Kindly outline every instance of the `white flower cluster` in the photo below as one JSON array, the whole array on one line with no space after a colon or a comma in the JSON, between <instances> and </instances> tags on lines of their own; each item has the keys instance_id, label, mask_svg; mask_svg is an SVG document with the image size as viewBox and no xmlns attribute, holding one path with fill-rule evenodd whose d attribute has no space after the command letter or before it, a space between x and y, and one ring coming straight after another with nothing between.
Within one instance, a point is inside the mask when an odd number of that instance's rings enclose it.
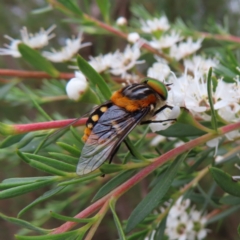
<instances>
[{"instance_id":1,"label":"white flower cluster","mask_svg":"<svg viewBox=\"0 0 240 240\"><path fill-rule=\"evenodd\" d=\"M22 39L14 39L7 35L3 36L12 42L8 46L7 44L3 45L7 48L0 48L0 55L12 55L10 56L17 58L22 56L18 50L18 44L23 43L34 49L39 49L47 45L48 45L50 39L51 39L56 36L54 35L56 34L51 33L55 28L56 26L54 25L52 26L46 30L42 29L41 27L40 32L33 34L28 32L26 27L24 27L20 30L21 36Z\"/></svg>"},{"instance_id":2,"label":"white flower cluster","mask_svg":"<svg viewBox=\"0 0 240 240\"><path fill-rule=\"evenodd\" d=\"M146 21L141 20L142 27L141 28L143 32L148 33L153 33L159 31L167 31L170 27L168 20L166 16L163 16L159 18L153 18L151 21L150 19Z\"/></svg>"},{"instance_id":3,"label":"white flower cluster","mask_svg":"<svg viewBox=\"0 0 240 240\"><path fill-rule=\"evenodd\" d=\"M143 63L144 62L138 60L141 55L140 47L138 43L135 44L131 46L128 44L123 52L117 51L113 53L109 53L105 55L100 55L96 57L90 57L90 59L89 63L97 72L101 73L105 71L107 71L116 76L119 76L126 79L132 80L136 77L128 72L135 67L135 65Z\"/></svg>"},{"instance_id":4,"label":"white flower cluster","mask_svg":"<svg viewBox=\"0 0 240 240\"><path fill-rule=\"evenodd\" d=\"M189 199L184 200L181 196L171 208L168 214L166 223L165 234L169 240L200 240L204 239L207 235L209 230L205 228L206 223L208 219L200 213L202 212L197 211L194 207L190 207L191 203ZM155 231L153 231L150 237L146 237L145 240L153 240L155 235Z\"/></svg>"},{"instance_id":5,"label":"white flower cluster","mask_svg":"<svg viewBox=\"0 0 240 240\"><path fill-rule=\"evenodd\" d=\"M184 107L188 109L196 118L208 121L211 119L211 115L207 89L207 74L210 67L217 67L218 61L212 58L206 59L200 56L194 56L191 58L184 59L185 73L177 78L170 70L166 62L161 61L154 63L152 67L148 69L148 76L170 83L171 83L167 103L172 106ZM239 77L236 77L233 83L226 82L222 79L217 79L216 87L212 89L213 105L219 116L224 122L240 122L240 82ZM167 108L165 111L160 113L156 116L156 120L162 120L171 118L172 112ZM162 124L150 124L152 131L158 131L167 128ZM226 135L230 141L235 138L240 136L240 131L234 131L227 134Z\"/></svg>"},{"instance_id":6,"label":"white flower cluster","mask_svg":"<svg viewBox=\"0 0 240 240\"><path fill-rule=\"evenodd\" d=\"M205 216L201 216L201 212L197 211L194 207L190 208L190 203L191 203L189 199L184 200L181 196L171 208L168 215L167 220L166 226L165 233L168 236L169 240L193 240L197 239L198 240L204 239L207 235L208 230L204 228L207 221L207 220Z\"/></svg>"},{"instance_id":7,"label":"white flower cluster","mask_svg":"<svg viewBox=\"0 0 240 240\"><path fill-rule=\"evenodd\" d=\"M18 44L23 43L34 49L40 49L48 45L50 39L52 39L56 35L50 32L54 31L55 25L54 25L49 28L45 31L42 27L39 32L34 34L28 32L26 27L24 27L20 30L21 36L21 40L17 39L14 39L7 35L4 37L11 41L10 45L5 44L5 48L0 48L0 55L11 55L11 56L16 58L21 57L21 54L18 49ZM78 52L81 48L91 45L91 43L81 43L83 39L82 38L82 33L81 33L75 38L70 39L66 39L66 46L64 47L59 51L54 50L54 49L50 52L45 51L42 53L44 57L53 62L62 62L71 60Z\"/></svg>"}]
</instances>

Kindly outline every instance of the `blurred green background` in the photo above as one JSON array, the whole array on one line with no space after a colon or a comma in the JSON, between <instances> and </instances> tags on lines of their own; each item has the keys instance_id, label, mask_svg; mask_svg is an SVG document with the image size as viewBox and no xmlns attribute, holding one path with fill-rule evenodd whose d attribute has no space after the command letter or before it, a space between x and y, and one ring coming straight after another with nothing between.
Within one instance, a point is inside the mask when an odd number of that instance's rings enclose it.
<instances>
[{"instance_id":1,"label":"blurred green background","mask_svg":"<svg viewBox=\"0 0 240 240\"><path fill-rule=\"evenodd\" d=\"M174 22L177 18L181 18L184 22L190 25L195 29L199 31L212 31L217 25L221 26L220 31L228 31L233 35L240 35L240 0L234 0L151 0L111 0L111 15L114 20L120 16L124 16L128 19L132 18L131 7L136 4L141 4L152 14L159 13L165 13L170 22ZM79 32L80 26L66 21L66 16L56 10L47 12L42 14L31 14L31 11L46 6L46 2L42 0L34 0L30 1L22 0L10 0L6 1L0 1L0 48L5 43L10 43L4 37L5 34L15 38L19 38L19 30L24 26L28 27L29 32L37 32L41 26L46 29L55 23L57 27L54 31L58 37L51 40L51 47L64 45L65 38L71 37ZM81 50L82 55L87 58L89 55L94 56L101 53L106 53L114 50L126 44L125 40L117 39L111 36L101 35L85 35L84 40L92 42L92 46ZM37 171L23 163L19 163L18 157L11 159L5 159L1 157L0 162L1 166L0 177L0 181L9 177L32 176L36 175ZM9 118L12 122L18 122L25 116L34 121L36 112L23 105L13 106L6 102L1 101L0 110L0 121L4 121ZM0 200L0 211L9 216L14 216L22 208L39 196L42 193L36 192L17 197L14 199ZM218 226L213 227L214 231L210 234L208 239L229 240L233 240L237 239L236 229L239 222L239 214L231 217L218 228ZM70 117L80 116L79 107L77 103L67 104L63 102L45 104L43 107L48 113L57 112L65 116ZM15 59L9 56L0 56L0 68L9 69L19 69L26 70L31 68L19 59ZM0 219L0 240L10 240L14 239L13 235L18 231L18 227ZM90 2L89 9L89 14L96 18L100 18L100 13L96 5L95 1L83 1L77 1L81 8L87 10L85 6L85 2ZM25 84L32 83L36 88L40 84L37 79L33 84L30 78ZM64 66L60 64L57 67L63 71L71 71ZM60 223L50 222L47 227L55 227ZM100 231L105 232L104 226Z\"/></svg>"}]
</instances>

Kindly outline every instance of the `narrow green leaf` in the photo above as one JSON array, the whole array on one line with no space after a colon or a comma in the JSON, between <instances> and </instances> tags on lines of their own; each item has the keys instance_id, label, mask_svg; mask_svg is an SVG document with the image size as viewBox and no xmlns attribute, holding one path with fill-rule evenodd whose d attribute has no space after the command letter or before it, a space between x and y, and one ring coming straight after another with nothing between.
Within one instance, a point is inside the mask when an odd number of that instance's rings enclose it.
<instances>
[{"instance_id":1,"label":"narrow green leaf","mask_svg":"<svg viewBox=\"0 0 240 240\"><path fill-rule=\"evenodd\" d=\"M15 235L16 239L21 240L65 240L69 238L70 237L75 237L73 236L77 237L79 234L79 230L75 230L73 231L66 232L64 233L51 235L51 234L46 235L42 236L25 236Z\"/></svg>"},{"instance_id":2,"label":"narrow green leaf","mask_svg":"<svg viewBox=\"0 0 240 240\"><path fill-rule=\"evenodd\" d=\"M41 8L36 9L31 11L31 14L42 14L53 10L53 8L50 4L46 6Z\"/></svg>"},{"instance_id":3,"label":"narrow green leaf","mask_svg":"<svg viewBox=\"0 0 240 240\"><path fill-rule=\"evenodd\" d=\"M94 216L93 218L81 218L83 219L77 218L69 217L55 213L56 212L50 212L51 216L57 219L61 220L65 222L70 221L70 222L83 223L87 223L95 221L95 220Z\"/></svg>"},{"instance_id":4,"label":"narrow green leaf","mask_svg":"<svg viewBox=\"0 0 240 240\"><path fill-rule=\"evenodd\" d=\"M117 215L115 211L115 199L112 199L109 204L110 208L112 212L115 224L116 225L119 237L120 240L126 240L126 238L121 224Z\"/></svg>"},{"instance_id":5,"label":"narrow green leaf","mask_svg":"<svg viewBox=\"0 0 240 240\"><path fill-rule=\"evenodd\" d=\"M216 132L217 130L217 126L218 128L217 124L216 113L214 109L214 106L212 94L212 68L211 66L208 72L207 85L208 96L208 100L210 105L211 113L211 119L212 127Z\"/></svg>"},{"instance_id":6,"label":"narrow green leaf","mask_svg":"<svg viewBox=\"0 0 240 240\"><path fill-rule=\"evenodd\" d=\"M109 20L109 14L110 4L110 0L96 0L97 3L101 13L103 17L105 22L108 22Z\"/></svg>"},{"instance_id":7,"label":"narrow green leaf","mask_svg":"<svg viewBox=\"0 0 240 240\"><path fill-rule=\"evenodd\" d=\"M78 163L79 159L79 158L74 157L61 153L53 152L49 152L49 156L50 155L55 158L70 164L76 165Z\"/></svg>"},{"instance_id":8,"label":"narrow green leaf","mask_svg":"<svg viewBox=\"0 0 240 240\"><path fill-rule=\"evenodd\" d=\"M19 219L11 217L9 217L1 213L0 212L0 217L5 220L12 223L20 226L24 228L25 228L38 232L42 234L46 234L46 233L50 232L50 230L44 229L33 225L26 221Z\"/></svg>"},{"instance_id":9,"label":"narrow green leaf","mask_svg":"<svg viewBox=\"0 0 240 240\"><path fill-rule=\"evenodd\" d=\"M121 184L126 181L129 177L133 176L136 171L134 170L128 170L120 173L109 181L103 186L101 187L94 197L93 196L92 202L97 200L101 198L107 194Z\"/></svg>"},{"instance_id":10,"label":"narrow green leaf","mask_svg":"<svg viewBox=\"0 0 240 240\"><path fill-rule=\"evenodd\" d=\"M102 94L105 98L105 100L108 100L111 96L111 92L108 86L104 80L99 73L97 73L93 67L85 60L80 56L77 57L78 66L83 73L88 79L90 81L96 86L98 87Z\"/></svg>"},{"instance_id":11,"label":"narrow green leaf","mask_svg":"<svg viewBox=\"0 0 240 240\"><path fill-rule=\"evenodd\" d=\"M41 55L38 51L33 49L26 45L22 43L21 43L18 45L18 49L24 59L35 68L39 70L43 71L47 73L51 76L54 77L58 77L59 75L59 73L49 61Z\"/></svg>"},{"instance_id":12,"label":"narrow green leaf","mask_svg":"<svg viewBox=\"0 0 240 240\"><path fill-rule=\"evenodd\" d=\"M3 199L15 197L29 192L33 191L51 184L54 182L56 182L56 179L54 178L49 180L37 182L29 184L19 186L11 188L11 189L4 190L0 192L0 199Z\"/></svg>"},{"instance_id":13,"label":"narrow green leaf","mask_svg":"<svg viewBox=\"0 0 240 240\"><path fill-rule=\"evenodd\" d=\"M126 231L127 232L129 232L139 223L150 213L157 207L160 201L165 195L169 189L177 173L177 171L180 165L186 157L188 153L186 153L177 157L175 161L172 163L164 174L164 176L161 181L157 183L154 187L147 195L137 206L133 211L130 216L127 222Z\"/></svg>"},{"instance_id":14,"label":"narrow green leaf","mask_svg":"<svg viewBox=\"0 0 240 240\"><path fill-rule=\"evenodd\" d=\"M238 226L238 230L237 228L238 232L239 237L240 235L240 223Z\"/></svg>"},{"instance_id":15,"label":"narrow green leaf","mask_svg":"<svg viewBox=\"0 0 240 240\"><path fill-rule=\"evenodd\" d=\"M24 133L25 134L20 134L6 137L0 144L0 148L6 148L11 146L19 142L26 134Z\"/></svg>"},{"instance_id":16,"label":"narrow green leaf","mask_svg":"<svg viewBox=\"0 0 240 240\"><path fill-rule=\"evenodd\" d=\"M103 174L107 174L116 172L124 170L124 165L116 164L110 164L106 162L102 165L101 164L100 170Z\"/></svg>"},{"instance_id":17,"label":"narrow green leaf","mask_svg":"<svg viewBox=\"0 0 240 240\"><path fill-rule=\"evenodd\" d=\"M199 130L200 129L194 127L191 125L180 123L177 122L165 130L164 130L157 132L161 135L168 137L181 137L200 136L204 134L206 132Z\"/></svg>"},{"instance_id":18,"label":"narrow green leaf","mask_svg":"<svg viewBox=\"0 0 240 240\"><path fill-rule=\"evenodd\" d=\"M240 203L240 198L238 197L237 197L230 195L225 195L227 196L223 196L220 200L219 202L222 204L229 205L239 205Z\"/></svg>"},{"instance_id":19,"label":"narrow green leaf","mask_svg":"<svg viewBox=\"0 0 240 240\"><path fill-rule=\"evenodd\" d=\"M63 5L68 9L74 13L78 15L78 17L82 17L83 15L82 11L80 9L76 4L74 1L75 0L58 0L58 2L59 2Z\"/></svg>"},{"instance_id":20,"label":"narrow green leaf","mask_svg":"<svg viewBox=\"0 0 240 240\"><path fill-rule=\"evenodd\" d=\"M30 160L30 162L28 164L33 167L43 171L47 173L59 176L67 176L68 174L68 173L57 169L53 167L51 167L45 164L38 162L34 160Z\"/></svg>"},{"instance_id":21,"label":"narrow green leaf","mask_svg":"<svg viewBox=\"0 0 240 240\"><path fill-rule=\"evenodd\" d=\"M18 186L27 184L39 181L42 181L52 179L55 177L53 176L47 176L49 177L45 176L47 177L37 177L21 178L12 178L3 180L3 181L0 185L0 189L6 189Z\"/></svg>"},{"instance_id":22,"label":"narrow green leaf","mask_svg":"<svg viewBox=\"0 0 240 240\"><path fill-rule=\"evenodd\" d=\"M34 153L38 153L40 149L41 149L48 146L52 143L54 143L69 130L68 128L64 128L62 129L57 129L59 130L49 132L43 139L38 146Z\"/></svg>"},{"instance_id":23,"label":"narrow green leaf","mask_svg":"<svg viewBox=\"0 0 240 240\"><path fill-rule=\"evenodd\" d=\"M20 83L21 88L25 91L26 94L32 102L37 111L45 118L47 119L45 120L52 121L52 119L46 112L39 104L37 100L36 102L36 94L34 94L32 90L31 90L22 83Z\"/></svg>"},{"instance_id":24,"label":"narrow green leaf","mask_svg":"<svg viewBox=\"0 0 240 240\"><path fill-rule=\"evenodd\" d=\"M8 93L18 82L19 81L14 81L12 82L8 83L10 84L1 85L0 90L0 99L4 99L5 97Z\"/></svg>"},{"instance_id":25,"label":"narrow green leaf","mask_svg":"<svg viewBox=\"0 0 240 240\"><path fill-rule=\"evenodd\" d=\"M46 135L46 133L41 132L37 131L39 132L31 132L27 133L19 142L18 141L17 148L20 149L24 147L28 144L35 138L40 137Z\"/></svg>"},{"instance_id":26,"label":"narrow green leaf","mask_svg":"<svg viewBox=\"0 0 240 240\"><path fill-rule=\"evenodd\" d=\"M237 212L240 208L240 206L238 205L236 206L232 206L234 207L229 208L226 210L220 213L209 219L208 220L206 224L207 224L207 225L218 221L224 218L225 218L233 213Z\"/></svg>"},{"instance_id":27,"label":"narrow green leaf","mask_svg":"<svg viewBox=\"0 0 240 240\"><path fill-rule=\"evenodd\" d=\"M41 196L39 197L31 203L24 208L19 212L17 217L19 218L27 211L34 206L43 201L53 196L61 191L64 187L58 187L54 188L46 192Z\"/></svg>"},{"instance_id":28,"label":"narrow green leaf","mask_svg":"<svg viewBox=\"0 0 240 240\"><path fill-rule=\"evenodd\" d=\"M166 224L167 216L164 218L163 218L160 224L156 230L156 232L154 236L154 240L157 240L164 239L164 235Z\"/></svg>"},{"instance_id":29,"label":"narrow green leaf","mask_svg":"<svg viewBox=\"0 0 240 240\"><path fill-rule=\"evenodd\" d=\"M55 159L50 158L38 155L28 153L24 153L24 155L28 157L30 160L34 160L45 164L60 170L62 171L71 172L75 172L76 170L76 166L71 165L67 163L62 162Z\"/></svg>"},{"instance_id":30,"label":"narrow green leaf","mask_svg":"<svg viewBox=\"0 0 240 240\"><path fill-rule=\"evenodd\" d=\"M81 145L80 147L83 147L84 144L82 140L82 136L80 136L79 132L77 132L75 128L72 126L71 125L70 130L72 134L76 139L77 140L78 140Z\"/></svg>"},{"instance_id":31,"label":"narrow green leaf","mask_svg":"<svg viewBox=\"0 0 240 240\"><path fill-rule=\"evenodd\" d=\"M94 173L96 174L91 174L86 176L71 180L62 182L57 185L59 186L63 186L73 184L78 184L82 182L89 181L87 180L95 179L97 177L103 175L100 173Z\"/></svg>"},{"instance_id":32,"label":"narrow green leaf","mask_svg":"<svg viewBox=\"0 0 240 240\"><path fill-rule=\"evenodd\" d=\"M61 142L57 142L58 147L59 146L74 156L78 157L79 159L80 155L80 150L75 147L72 146L68 144Z\"/></svg>"},{"instance_id":33,"label":"narrow green leaf","mask_svg":"<svg viewBox=\"0 0 240 240\"><path fill-rule=\"evenodd\" d=\"M221 188L226 192L234 196L240 197L240 183L238 182L234 182L231 176L228 174L222 171L221 169L212 167L212 168L209 169L214 179Z\"/></svg>"}]
</instances>

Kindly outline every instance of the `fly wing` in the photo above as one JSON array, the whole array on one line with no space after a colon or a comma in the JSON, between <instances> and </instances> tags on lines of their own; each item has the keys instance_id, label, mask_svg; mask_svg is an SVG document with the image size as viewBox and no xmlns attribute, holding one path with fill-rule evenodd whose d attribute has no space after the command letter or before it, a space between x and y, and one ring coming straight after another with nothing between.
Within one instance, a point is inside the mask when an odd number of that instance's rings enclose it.
<instances>
[{"instance_id":1,"label":"fly wing","mask_svg":"<svg viewBox=\"0 0 240 240\"><path fill-rule=\"evenodd\" d=\"M97 123L92 130L90 135L87 140L82 150L78 165L77 166L77 174L82 175L86 174L95 170L107 160L108 160L127 135L146 115L149 111L149 108L145 108L141 110L131 113L126 111L126 110L115 105L112 105L100 118Z\"/></svg>"}]
</instances>

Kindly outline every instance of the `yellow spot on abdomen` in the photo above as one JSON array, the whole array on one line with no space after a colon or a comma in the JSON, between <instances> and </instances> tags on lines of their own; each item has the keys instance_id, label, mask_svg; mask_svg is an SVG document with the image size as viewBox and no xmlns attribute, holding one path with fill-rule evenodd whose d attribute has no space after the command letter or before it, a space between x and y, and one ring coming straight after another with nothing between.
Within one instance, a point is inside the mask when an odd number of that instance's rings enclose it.
<instances>
[{"instance_id":1,"label":"yellow spot on abdomen","mask_svg":"<svg viewBox=\"0 0 240 240\"><path fill-rule=\"evenodd\" d=\"M91 129L93 128L93 124L92 123L88 123L87 126L90 130Z\"/></svg>"},{"instance_id":2,"label":"yellow spot on abdomen","mask_svg":"<svg viewBox=\"0 0 240 240\"><path fill-rule=\"evenodd\" d=\"M91 119L95 122L97 122L99 120L99 116L96 114L92 116Z\"/></svg>"},{"instance_id":3,"label":"yellow spot on abdomen","mask_svg":"<svg viewBox=\"0 0 240 240\"><path fill-rule=\"evenodd\" d=\"M104 106L100 108L101 113L102 112L106 112L108 108L105 106Z\"/></svg>"}]
</instances>

